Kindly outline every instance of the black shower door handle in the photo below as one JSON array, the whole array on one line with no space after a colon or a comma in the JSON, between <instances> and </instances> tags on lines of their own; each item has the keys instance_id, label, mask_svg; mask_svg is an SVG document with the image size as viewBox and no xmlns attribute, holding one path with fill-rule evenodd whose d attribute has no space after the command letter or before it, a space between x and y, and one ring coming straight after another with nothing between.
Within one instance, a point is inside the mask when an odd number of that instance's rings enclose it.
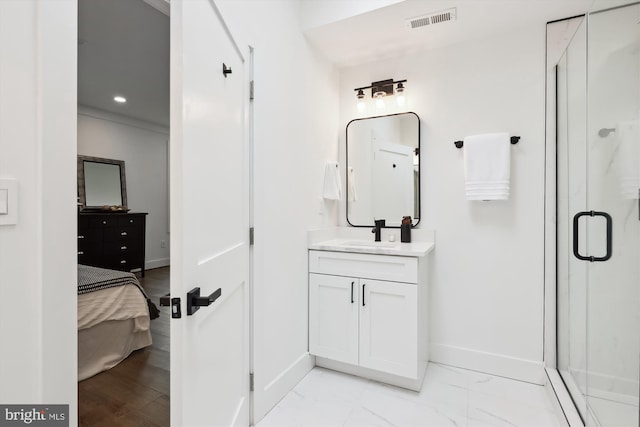
<instances>
[{"instance_id":1,"label":"black shower door handle","mask_svg":"<svg viewBox=\"0 0 640 427\"><path fill-rule=\"evenodd\" d=\"M608 213L595 211L584 211L576 213L573 219L573 252L575 257L581 260L593 262L599 262L606 261L612 257L612 218ZM606 222L606 245L607 247L605 256L601 257L588 256L584 256L579 253L579 219L583 216L591 216L589 217L601 216L605 218Z\"/></svg>"}]
</instances>

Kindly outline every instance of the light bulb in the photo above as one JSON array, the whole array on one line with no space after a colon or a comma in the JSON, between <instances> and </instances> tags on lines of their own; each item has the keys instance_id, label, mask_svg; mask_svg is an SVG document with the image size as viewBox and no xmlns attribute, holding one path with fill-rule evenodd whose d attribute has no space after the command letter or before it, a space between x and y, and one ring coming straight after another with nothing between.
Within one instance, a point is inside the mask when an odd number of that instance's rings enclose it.
<instances>
[{"instance_id":1,"label":"light bulb","mask_svg":"<svg viewBox=\"0 0 640 427\"><path fill-rule=\"evenodd\" d=\"M377 110L379 110L384 111L386 107L385 100L384 101L385 92L380 91L382 92L377 92L374 94L375 100L375 105Z\"/></svg>"},{"instance_id":2,"label":"light bulb","mask_svg":"<svg viewBox=\"0 0 640 427\"><path fill-rule=\"evenodd\" d=\"M400 107L404 107L406 103L406 98L405 89L402 83L398 83L398 85L396 91L396 101L398 106Z\"/></svg>"},{"instance_id":3,"label":"light bulb","mask_svg":"<svg viewBox=\"0 0 640 427\"><path fill-rule=\"evenodd\" d=\"M364 100L365 96L363 91L364 90L360 89L357 94L357 111L361 113L365 111L365 109L366 105Z\"/></svg>"}]
</instances>

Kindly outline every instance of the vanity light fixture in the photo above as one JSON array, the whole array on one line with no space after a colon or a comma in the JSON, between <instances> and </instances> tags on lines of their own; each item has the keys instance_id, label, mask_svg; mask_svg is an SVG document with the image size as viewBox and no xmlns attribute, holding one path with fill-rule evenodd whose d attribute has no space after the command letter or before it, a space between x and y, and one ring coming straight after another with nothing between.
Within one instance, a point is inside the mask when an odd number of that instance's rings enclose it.
<instances>
[{"instance_id":1,"label":"vanity light fixture","mask_svg":"<svg viewBox=\"0 0 640 427\"><path fill-rule=\"evenodd\" d=\"M405 105L406 101L404 84L407 80L394 81L392 78L380 81L374 82L369 86L357 88L353 90L357 92L357 108L360 113L364 112L365 108L365 100L366 96L363 90L371 89L371 96L375 101L376 110L385 110L386 106L385 98L388 96L396 96L396 103L401 107Z\"/></svg>"},{"instance_id":2,"label":"vanity light fixture","mask_svg":"<svg viewBox=\"0 0 640 427\"><path fill-rule=\"evenodd\" d=\"M118 103L126 103L126 101L127 101L125 97L118 95L116 96L114 96L113 100Z\"/></svg>"}]
</instances>

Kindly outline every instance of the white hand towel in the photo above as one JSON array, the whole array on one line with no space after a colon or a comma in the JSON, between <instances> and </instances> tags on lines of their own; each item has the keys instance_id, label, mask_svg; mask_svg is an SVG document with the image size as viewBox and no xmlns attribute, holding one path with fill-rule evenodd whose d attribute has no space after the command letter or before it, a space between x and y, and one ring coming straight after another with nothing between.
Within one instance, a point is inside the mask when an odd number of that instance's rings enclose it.
<instances>
[{"instance_id":1,"label":"white hand towel","mask_svg":"<svg viewBox=\"0 0 640 427\"><path fill-rule=\"evenodd\" d=\"M468 136L464 138L465 191L467 200L508 200L510 191L510 139L508 133L503 132Z\"/></svg>"},{"instance_id":2,"label":"white hand towel","mask_svg":"<svg viewBox=\"0 0 640 427\"><path fill-rule=\"evenodd\" d=\"M618 140L617 159L617 173L619 177L621 195L623 199L639 199L640 183L640 123L635 120L618 123L616 129L616 139Z\"/></svg>"},{"instance_id":3,"label":"white hand towel","mask_svg":"<svg viewBox=\"0 0 640 427\"><path fill-rule=\"evenodd\" d=\"M355 175L353 167L349 167L348 170L348 175L347 179L348 183L348 200L352 202L358 201L357 200L357 195L355 183Z\"/></svg>"},{"instance_id":4,"label":"white hand towel","mask_svg":"<svg viewBox=\"0 0 640 427\"><path fill-rule=\"evenodd\" d=\"M335 162L327 162L325 169L324 182L323 197L328 200L340 200L341 196L341 180L340 176L339 165Z\"/></svg>"}]
</instances>

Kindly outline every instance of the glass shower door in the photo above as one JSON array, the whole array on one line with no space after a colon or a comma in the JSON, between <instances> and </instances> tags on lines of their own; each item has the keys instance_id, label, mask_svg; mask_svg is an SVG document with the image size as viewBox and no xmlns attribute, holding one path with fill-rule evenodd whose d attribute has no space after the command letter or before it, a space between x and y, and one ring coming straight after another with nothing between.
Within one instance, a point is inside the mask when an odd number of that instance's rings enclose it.
<instances>
[{"instance_id":1,"label":"glass shower door","mask_svg":"<svg viewBox=\"0 0 640 427\"><path fill-rule=\"evenodd\" d=\"M587 371L586 345L587 341L587 267L586 263L574 257L572 251L572 219L575 212L587 210L587 164L586 121L587 97L586 93L587 79L586 20L583 19L556 68L557 156L557 273L557 367L583 419L586 419ZM586 247L585 242L580 242L580 248L583 252ZM580 231L584 232L586 224L582 223Z\"/></svg>"},{"instance_id":2,"label":"glass shower door","mask_svg":"<svg viewBox=\"0 0 640 427\"><path fill-rule=\"evenodd\" d=\"M588 258L586 287L587 293L586 317L587 329L587 425L612 426L638 426L640 347L640 219L638 210L640 185L640 30L640 4L634 4L590 13L588 17L587 59L587 208L590 213L576 220L584 229L575 234L587 246L576 250ZM598 211L611 216L610 227L606 217Z\"/></svg>"}]
</instances>

